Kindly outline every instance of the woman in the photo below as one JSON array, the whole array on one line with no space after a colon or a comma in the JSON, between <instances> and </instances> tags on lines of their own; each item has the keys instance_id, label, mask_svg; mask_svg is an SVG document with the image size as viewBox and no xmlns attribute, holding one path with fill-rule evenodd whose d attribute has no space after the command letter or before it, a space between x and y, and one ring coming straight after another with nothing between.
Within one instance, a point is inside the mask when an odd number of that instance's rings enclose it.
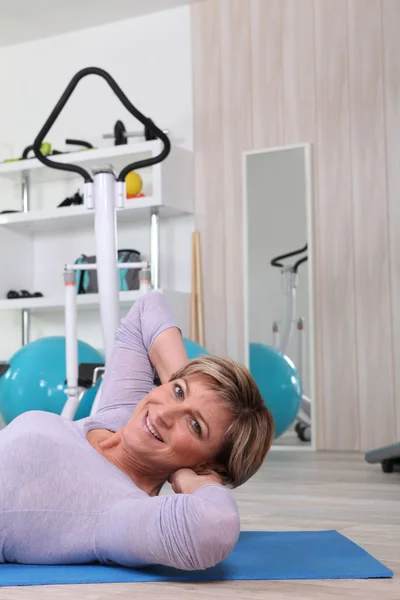
<instances>
[{"instance_id":1,"label":"woman","mask_svg":"<svg viewBox=\"0 0 400 600\"><path fill-rule=\"evenodd\" d=\"M160 564L188 570L209 568L224 559L232 550L238 538L240 526L237 506L229 488L243 484L261 465L273 439L273 422L251 377L245 369L232 361L207 356L188 362L181 334L161 293L151 292L138 300L119 327L102 385L101 401L96 415L74 422L48 412L30 411L16 418L0 434L0 561L43 564L63 564L97 562L130 566ZM159 491L168 479L175 494L160 496ZM163 384L154 389L154 370Z\"/></svg>"}]
</instances>

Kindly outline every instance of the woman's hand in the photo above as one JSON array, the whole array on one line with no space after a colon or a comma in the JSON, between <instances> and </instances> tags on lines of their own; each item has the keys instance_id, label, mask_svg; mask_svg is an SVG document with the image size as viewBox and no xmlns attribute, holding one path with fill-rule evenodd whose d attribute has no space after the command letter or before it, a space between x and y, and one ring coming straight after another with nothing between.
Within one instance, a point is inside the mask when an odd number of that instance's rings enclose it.
<instances>
[{"instance_id":1,"label":"woman's hand","mask_svg":"<svg viewBox=\"0 0 400 600\"><path fill-rule=\"evenodd\" d=\"M168 480L170 483L174 492L177 493L190 494L205 485L215 484L222 485L222 478L214 471L207 471L207 474L200 475L191 469L187 468L182 468L173 473Z\"/></svg>"}]
</instances>

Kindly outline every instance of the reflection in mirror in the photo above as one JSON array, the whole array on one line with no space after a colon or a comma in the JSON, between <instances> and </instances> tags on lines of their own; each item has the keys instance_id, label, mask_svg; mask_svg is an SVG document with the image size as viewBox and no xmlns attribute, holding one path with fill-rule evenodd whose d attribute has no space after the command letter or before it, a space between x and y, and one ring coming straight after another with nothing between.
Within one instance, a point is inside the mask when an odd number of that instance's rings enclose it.
<instances>
[{"instance_id":1,"label":"reflection in mirror","mask_svg":"<svg viewBox=\"0 0 400 600\"><path fill-rule=\"evenodd\" d=\"M245 186L244 219L246 322L246 348L248 365L274 418L276 429L275 445L310 447L313 429L312 424L313 369L312 318L312 271L310 230L311 188L310 165L310 146L304 145L246 153L244 157Z\"/></svg>"}]
</instances>

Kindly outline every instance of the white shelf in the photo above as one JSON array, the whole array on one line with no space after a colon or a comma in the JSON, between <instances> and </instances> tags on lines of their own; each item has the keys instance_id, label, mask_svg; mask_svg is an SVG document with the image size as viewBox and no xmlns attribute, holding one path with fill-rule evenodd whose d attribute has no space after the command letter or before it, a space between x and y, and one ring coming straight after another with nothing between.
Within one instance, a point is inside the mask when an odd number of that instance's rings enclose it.
<instances>
[{"instance_id":1,"label":"white shelf","mask_svg":"<svg viewBox=\"0 0 400 600\"><path fill-rule=\"evenodd\" d=\"M27 298L19 299L6 299L0 300L0 311L18 310L27 309L36 312L44 311L48 312L49 309L58 310L64 310L65 302L64 295L54 297ZM96 309L99 305L99 294L83 294L77 296L77 304L78 310ZM140 297L141 293L136 291L124 291L119 294L121 307L130 307ZM173 290L160 290L169 298L175 297L184 300L188 298L189 294L185 292L181 292Z\"/></svg>"},{"instance_id":2,"label":"white shelf","mask_svg":"<svg viewBox=\"0 0 400 600\"><path fill-rule=\"evenodd\" d=\"M134 162L157 155L161 152L163 146L161 140L155 140L123 145L68 153L48 157L55 162L80 165L92 174L92 168L107 167L112 166L118 176L120 170L131 162ZM32 183L38 183L77 178L78 174L47 167L35 158L4 163L0 163L0 177L20 182L23 174L28 174Z\"/></svg>"},{"instance_id":3,"label":"white shelf","mask_svg":"<svg viewBox=\"0 0 400 600\"><path fill-rule=\"evenodd\" d=\"M6 227L10 229L31 232L57 231L70 229L75 230L81 227L93 226L94 215L94 211L89 210L82 206L73 206L69 207L62 207L49 210L33 211L26 213L12 213L0 214L0 227ZM161 218L166 218L189 214L189 211L164 205L158 198L152 196L127 199L125 209L117 211L117 223L130 223L144 221L150 219L151 209L157 207Z\"/></svg>"}]
</instances>

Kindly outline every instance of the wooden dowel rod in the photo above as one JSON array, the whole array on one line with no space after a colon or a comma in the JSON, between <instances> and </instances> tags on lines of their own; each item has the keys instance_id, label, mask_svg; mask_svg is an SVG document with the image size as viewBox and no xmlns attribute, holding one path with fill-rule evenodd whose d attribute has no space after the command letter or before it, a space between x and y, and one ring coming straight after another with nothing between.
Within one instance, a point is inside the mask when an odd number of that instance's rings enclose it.
<instances>
[{"instance_id":1,"label":"wooden dowel rod","mask_svg":"<svg viewBox=\"0 0 400 600\"><path fill-rule=\"evenodd\" d=\"M190 339L196 342L198 341L197 336L197 291L196 287L197 283L196 270L196 250L195 231L192 234L192 262L191 269L192 267L191 280L191 295L190 318Z\"/></svg>"},{"instance_id":2,"label":"wooden dowel rod","mask_svg":"<svg viewBox=\"0 0 400 600\"><path fill-rule=\"evenodd\" d=\"M203 298L202 279L201 266L200 243L200 234L197 230L195 233L195 243L196 275L196 288L197 310L198 342L201 346L204 346L204 330L203 307Z\"/></svg>"}]
</instances>

